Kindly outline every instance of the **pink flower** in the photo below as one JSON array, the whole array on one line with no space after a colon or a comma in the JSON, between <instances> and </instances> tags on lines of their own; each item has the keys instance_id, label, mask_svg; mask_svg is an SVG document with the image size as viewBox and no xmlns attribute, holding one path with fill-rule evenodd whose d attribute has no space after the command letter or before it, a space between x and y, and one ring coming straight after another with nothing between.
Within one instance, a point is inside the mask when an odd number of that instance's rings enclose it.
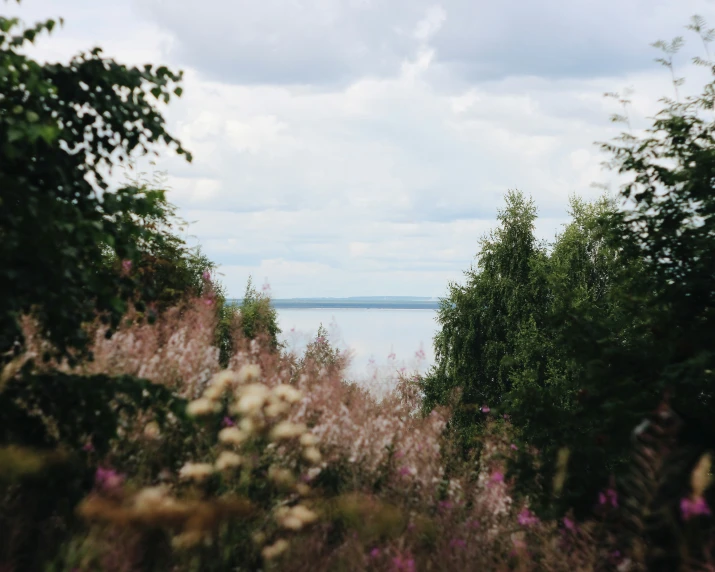
<instances>
[{"instance_id":1,"label":"pink flower","mask_svg":"<svg viewBox=\"0 0 715 572\"><path fill-rule=\"evenodd\" d=\"M426 355L423 349L421 348L415 353L415 357L420 360L424 360L426 357Z\"/></svg>"},{"instance_id":2,"label":"pink flower","mask_svg":"<svg viewBox=\"0 0 715 572\"><path fill-rule=\"evenodd\" d=\"M525 507L519 514L517 518L520 525L523 526L528 527L539 523L539 518L535 515L527 508Z\"/></svg>"},{"instance_id":3,"label":"pink flower","mask_svg":"<svg viewBox=\"0 0 715 572\"><path fill-rule=\"evenodd\" d=\"M683 497L680 502L680 507L682 518L686 521L698 515L710 515L711 511L705 499L701 496L694 500L687 497Z\"/></svg>"},{"instance_id":4,"label":"pink flower","mask_svg":"<svg viewBox=\"0 0 715 572\"><path fill-rule=\"evenodd\" d=\"M599 493L599 505L610 505L615 508L619 507L618 506L618 497L617 493L614 489L610 488L603 492Z\"/></svg>"},{"instance_id":5,"label":"pink flower","mask_svg":"<svg viewBox=\"0 0 715 572\"><path fill-rule=\"evenodd\" d=\"M409 474L410 474L410 470L408 467L404 466L402 467L401 467L399 471L399 475L404 477L405 476Z\"/></svg>"},{"instance_id":6,"label":"pink flower","mask_svg":"<svg viewBox=\"0 0 715 572\"><path fill-rule=\"evenodd\" d=\"M512 443L510 446L511 449L515 451L518 450L518 446Z\"/></svg>"},{"instance_id":7,"label":"pink flower","mask_svg":"<svg viewBox=\"0 0 715 572\"><path fill-rule=\"evenodd\" d=\"M503 473L499 471L495 471L491 476L490 481L493 483L499 482L503 482L504 480L504 475Z\"/></svg>"},{"instance_id":8,"label":"pink flower","mask_svg":"<svg viewBox=\"0 0 715 572\"><path fill-rule=\"evenodd\" d=\"M569 518L564 516L563 521L564 527L568 530L572 532L576 532L578 528L575 522Z\"/></svg>"},{"instance_id":9,"label":"pink flower","mask_svg":"<svg viewBox=\"0 0 715 572\"><path fill-rule=\"evenodd\" d=\"M93 452L96 450L91 442L87 442L82 448L83 451L86 452Z\"/></svg>"},{"instance_id":10,"label":"pink flower","mask_svg":"<svg viewBox=\"0 0 715 572\"><path fill-rule=\"evenodd\" d=\"M225 416L222 421L222 426L225 427L231 427L235 426L235 422L229 417Z\"/></svg>"},{"instance_id":11,"label":"pink flower","mask_svg":"<svg viewBox=\"0 0 715 572\"><path fill-rule=\"evenodd\" d=\"M95 485L100 491L107 492L111 492L121 487L125 477L112 469L105 469L101 467L97 469L95 476Z\"/></svg>"},{"instance_id":12,"label":"pink flower","mask_svg":"<svg viewBox=\"0 0 715 572\"><path fill-rule=\"evenodd\" d=\"M414 559L405 557L398 556L392 559L393 569L395 571L414 572L415 566Z\"/></svg>"},{"instance_id":13,"label":"pink flower","mask_svg":"<svg viewBox=\"0 0 715 572\"><path fill-rule=\"evenodd\" d=\"M205 281L209 281L211 277L210 273L208 269L207 269L202 272L202 277Z\"/></svg>"},{"instance_id":14,"label":"pink flower","mask_svg":"<svg viewBox=\"0 0 715 572\"><path fill-rule=\"evenodd\" d=\"M392 360L396 359L396 354L393 352L391 352L388 356L388 360Z\"/></svg>"},{"instance_id":15,"label":"pink flower","mask_svg":"<svg viewBox=\"0 0 715 572\"><path fill-rule=\"evenodd\" d=\"M371 558L376 558L380 556L381 552L379 548L376 547L372 549L369 554Z\"/></svg>"},{"instance_id":16,"label":"pink flower","mask_svg":"<svg viewBox=\"0 0 715 572\"><path fill-rule=\"evenodd\" d=\"M443 500L445 501L440 501L438 504L440 511L446 510L450 510L453 506L451 502L447 500Z\"/></svg>"},{"instance_id":17,"label":"pink flower","mask_svg":"<svg viewBox=\"0 0 715 572\"><path fill-rule=\"evenodd\" d=\"M455 548L465 548L466 546L466 542L462 539L452 539L450 542L450 547Z\"/></svg>"},{"instance_id":18,"label":"pink flower","mask_svg":"<svg viewBox=\"0 0 715 572\"><path fill-rule=\"evenodd\" d=\"M122 263L122 267L123 271L128 273L131 270L132 266L132 261L130 260L123 260Z\"/></svg>"},{"instance_id":19,"label":"pink flower","mask_svg":"<svg viewBox=\"0 0 715 572\"><path fill-rule=\"evenodd\" d=\"M488 413L490 412L490 408L487 406L485 405L481 407L481 412L484 413Z\"/></svg>"}]
</instances>

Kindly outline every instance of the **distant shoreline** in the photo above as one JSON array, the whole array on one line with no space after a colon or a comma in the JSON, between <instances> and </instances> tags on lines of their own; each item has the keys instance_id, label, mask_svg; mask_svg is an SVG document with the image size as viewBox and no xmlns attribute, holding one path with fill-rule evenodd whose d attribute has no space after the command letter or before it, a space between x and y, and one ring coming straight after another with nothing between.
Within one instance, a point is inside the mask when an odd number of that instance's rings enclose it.
<instances>
[{"instance_id":1,"label":"distant shoreline","mask_svg":"<svg viewBox=\"0 0 715 572\"><path fill-rule=\"evenodd\" d=\"M352 298L307 298L285 299L271 299L271 305L276 309L414 309L435 310L439 309L439 300L431 298L403 297L356 297ZM228 301L234 304L240 304L242 300L234 299Z\"/></svg>"}]
</instances>

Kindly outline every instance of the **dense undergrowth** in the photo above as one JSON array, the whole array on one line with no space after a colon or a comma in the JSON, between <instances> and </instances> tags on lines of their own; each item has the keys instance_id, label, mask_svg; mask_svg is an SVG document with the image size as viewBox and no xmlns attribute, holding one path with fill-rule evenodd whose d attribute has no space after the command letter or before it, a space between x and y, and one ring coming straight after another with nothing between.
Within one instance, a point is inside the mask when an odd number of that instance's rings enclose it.
<instances>
[{"instance_id":1,"label":"dense undergrowth","mask_svg":"<svg viewBox=\"0 0 715 572\"><path fill-rule=\"evenodd\" d=\"M212 262L177 236L181 224L161 185L138 178L110 191L105 169L163 142L191 158L166 131L156 103L181 95L181 76L161 67L127 68L92 51L66 64L40 64L23 55L23 46L56 25L52 21L18 31L19 21L0 19L0 281L0 571L319 570L701 570L713 568L712 480L715 265L715 125L708 119L715 94L712 83L691 98L670 100L641 139L631 134L604 149L614 155L614 167L633 178L622 190L626 203L571 201L572 221L550 246L534 239L535 205L520 192L509 192L496 229L486 237L465 285L452 285L441 307L436 366L424 377L405 371L389 372L379 393L346 379L347 357L330 346L321 329L302 356L289 353L280 343L275 309L249 282L242 306L228 306ZM696 18L691 25L707 45L714 35ZM663 44L669 68L679 43Z\"/></svg>"}]
</instances>

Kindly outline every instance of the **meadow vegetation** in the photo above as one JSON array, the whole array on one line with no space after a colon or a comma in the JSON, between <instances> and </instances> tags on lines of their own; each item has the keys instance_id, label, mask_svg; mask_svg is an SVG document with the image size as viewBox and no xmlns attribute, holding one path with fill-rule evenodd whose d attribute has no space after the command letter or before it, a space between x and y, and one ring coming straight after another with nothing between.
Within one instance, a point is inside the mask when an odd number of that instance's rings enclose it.
<instances>
[{"instance_id":1,"label":"meadow vegetation","mask_svg":"<svg viewBox=\"0 0 715 572\"><path fill-rule=\"evenodd\" d=\"M435 366L425 375L397 371L380 395L345 379L347 357L330 346L322 329L301 356L283 348L271 299L249 283L241 306L228 305L213 262L178 236L182 225L161 181L135 177L119 188L109 188L108 171L164 143L191 161L191 157L166 130L158 105L181 95L181 74L159 67L128 68L92 50L65 64L40 64L25 55L25 45L56 26L52 20L26 29L18 20L0 18L0 571L324 570L707 570L715 566L711 460L714 448L715 331L715 82L706 84L699 95L682 97L674 74L674 99L665 98L649 130L602 145L626 181L619 197L570 201L570 223L548 244L535 239L536 204L521 191L508 191L495 229L484 238L464 284L452 284L440 307ZM689 26L707 49L715 33L696 17ZM670 71L680 41L657 44ZM696 57L696 62L715 72L711 61Z\"/></svg>"}]
</instances>

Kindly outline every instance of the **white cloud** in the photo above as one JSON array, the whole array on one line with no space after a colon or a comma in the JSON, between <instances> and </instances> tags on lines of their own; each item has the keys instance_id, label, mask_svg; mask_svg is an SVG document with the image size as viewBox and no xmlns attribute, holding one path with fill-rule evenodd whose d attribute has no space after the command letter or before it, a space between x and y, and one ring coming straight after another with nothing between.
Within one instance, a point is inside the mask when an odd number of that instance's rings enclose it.
<instances>
[{"instance_id":1,"label":"white cloud","mask_svg":"<svg viewBox=\"0 0 715 572\"><path fill-rule=\"evenodd\" d=\"M705 6L700 0L654 1L640 21L627 18L643 1L626 6L613 0L583 6L561 0L535 5L447 0L438 5L430 1L310 0L298 3L270 0L261 2L206 0L198 10L194 2L153 0L102 5L72 0L62 5L68 25L37 45L36 57L65 59L77 50L101 43L111 56L130 63L154 62L186 67L184 98L171 104L165 113L171 130L195 156L192 166L167 152L156 166L167 171L173 200L210 257L220 264L230 296L240 296L250 273L259 284L267 277L276 296L444 295L448 280L459 280L472 261L480 238L493 224L505 190L515 187L533 195L542 215L536 228L540 237L551 238L565 220L568 195L574 192L594 197L590 183L613 179L599 167L604 157L592 142L608 140L621 130L607 121L618 106L602 94L633 85L633 128L642 128L658 107L657 98L669 92L668 75L650 62L649 41L679 33L692 12ZM31 21L58 11L51 0L27 1L13 10ZM627 17L614 23L609 19L620 10ZM546 63L530 64L541 53ZM689 69L685 75L692 78L702 71Z\"/></svg>"}]
</instances>

